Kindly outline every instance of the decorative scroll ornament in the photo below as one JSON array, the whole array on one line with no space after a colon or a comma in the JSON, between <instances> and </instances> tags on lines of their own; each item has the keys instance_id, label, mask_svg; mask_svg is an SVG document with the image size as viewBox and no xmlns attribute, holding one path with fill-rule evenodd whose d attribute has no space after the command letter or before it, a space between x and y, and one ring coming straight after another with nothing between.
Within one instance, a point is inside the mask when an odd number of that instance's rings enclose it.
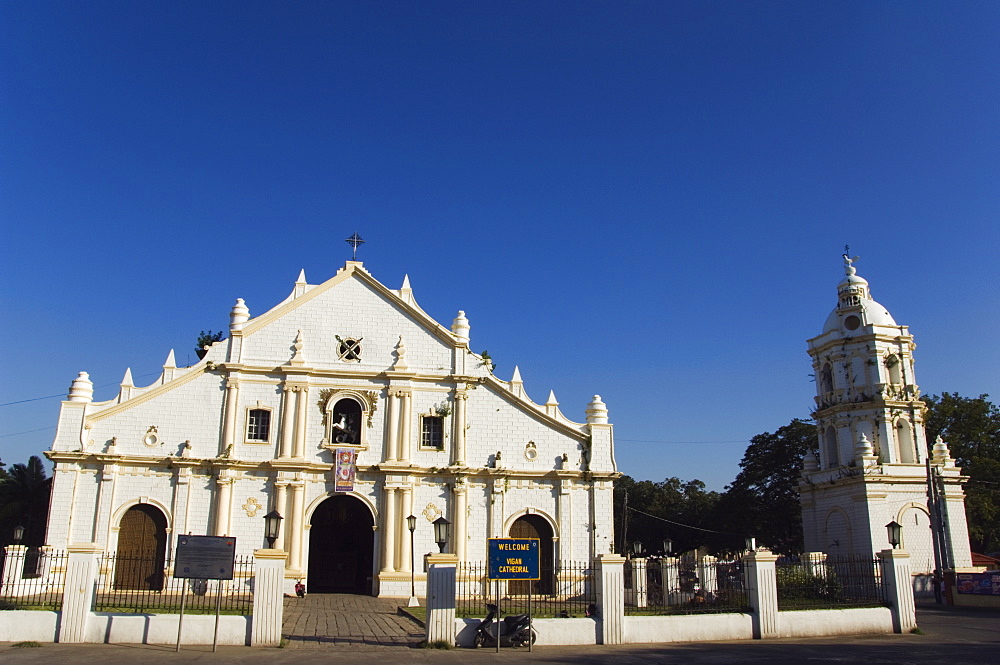
<instances>
[{"instance_id":1,"label":"decorative scroll ornament","mask_svg":"<svg viewBox=\"0 0 1000 665\"><path fill-rule=\"evenodd\" d=\"M245 512L248 517L255 517L257 513L262 507L256 498L250 496L241 507Z\"/></svg>"},{"instance_id":2,"label":"decorative scroll ornament","mask_svg":"<svg viewBox=\"0 0 1000 665\"><path fill-rule=\"evenodd\" d=\"M443 515L442 511L433 503L429 503L422 512L422 513L428 522L432 522Z\"/></svg>"}]
</instances>

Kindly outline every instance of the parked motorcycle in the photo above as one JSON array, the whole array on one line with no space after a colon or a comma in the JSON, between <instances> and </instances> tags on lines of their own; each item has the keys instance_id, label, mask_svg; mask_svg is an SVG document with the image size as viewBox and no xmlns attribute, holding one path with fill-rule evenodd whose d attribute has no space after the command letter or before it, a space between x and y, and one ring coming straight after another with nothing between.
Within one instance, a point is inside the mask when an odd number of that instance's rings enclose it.
<instances>
[{"instance_id":1,"label":"parked motorcycle","mask_svg":"<svg viewBox=\"0 0 1000 665\"><path fill-rule=\"evenodd\" d=\"M499 622L500 630L500 647L520 647L535 643L537 636L534 630L530 630L530 618L528 614L506 616ZM488 615L479 624L476 629L475 648L496 647L496 628L494 624L497 618L498 610L496 604L487 604Z\"/></svg>"}]
</instances>

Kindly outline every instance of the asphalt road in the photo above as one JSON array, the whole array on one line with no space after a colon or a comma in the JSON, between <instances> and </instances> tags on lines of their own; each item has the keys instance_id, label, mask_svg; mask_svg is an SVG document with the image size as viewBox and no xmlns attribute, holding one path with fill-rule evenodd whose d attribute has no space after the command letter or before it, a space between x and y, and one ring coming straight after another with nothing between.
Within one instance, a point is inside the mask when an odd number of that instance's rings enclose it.
<instances>
[{"instance_id":1,"label":"asphalt road","mask_svg":"<svg viewBox=\"0 0 1000 665\"><path fill-rule=\"evenodd\" d=\"M924 634L918 634L685 644L560 647L536 647L531 654L522 649L503 649L499 655L489 650L429 650L395 646L332 645L318 650L254 649L243 647L221 647L213 654L210 647L184 647L176 654L171 647L139 645L78 645L44 644L37 648L15 648L9 643L0 643L0 664L49 665L55 662L89 665L140 663L159 664L216 663L258 665L307 665L323 663L348 663L388 665L392 663L570 663L588 665L620 665L726 663L754 665L818 665L852 663L906 665L967 665L1000 663L1000 611L923 607L918 608L918 622Z\"/></svg>"}]
</instances>

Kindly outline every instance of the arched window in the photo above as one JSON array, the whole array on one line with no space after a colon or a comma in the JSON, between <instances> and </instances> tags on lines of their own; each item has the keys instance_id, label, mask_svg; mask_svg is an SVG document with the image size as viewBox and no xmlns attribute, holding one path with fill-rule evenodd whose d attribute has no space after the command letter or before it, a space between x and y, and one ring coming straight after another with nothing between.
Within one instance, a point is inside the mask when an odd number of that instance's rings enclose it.
<instances>
[{"instance_id":1,"label":"arched window","mask_svg":"<svg viewBox=\"0 0 1000 665\"><path fill-rule=\"evenodd\" d=\"M889 383L896 385L900 385L903 383L902 372L902 362L901 357L895 354L891 354L886 358L885 362L888 372Z\"/></svg>"},{"instance_id":2,"label":"arched window","mask_svg":"<svg viewBox=\"0 0 1000 665\"><path fill-rule=\"evenodd\" d=\"M827 426L825 433L824 438L827 467L834 467L839 466L839 455L836 431L832 426Z\"/></svg>"},{"instance_id":3,"label":"arched window","mask_svg":"<svg viewBox=\"0 0 1000 665\"><path fill-rule=\"evenodd\" d=\"M830 364L826 363L822 368L820 376L820 390L822 396L833 391L833 379L832 368Z\"/></svg>"},{"instance_id":4,"label":"arched window","mask_svg":"<svg viewBox=\"0 0 1000 665\"><path fill-rule=\"evenodd\" d=\"M904 418L900 418L896 424L897 442L899 453L899 462L906 464L916 463L916 458L912 425Z\"/></svg>"}]
</instances>

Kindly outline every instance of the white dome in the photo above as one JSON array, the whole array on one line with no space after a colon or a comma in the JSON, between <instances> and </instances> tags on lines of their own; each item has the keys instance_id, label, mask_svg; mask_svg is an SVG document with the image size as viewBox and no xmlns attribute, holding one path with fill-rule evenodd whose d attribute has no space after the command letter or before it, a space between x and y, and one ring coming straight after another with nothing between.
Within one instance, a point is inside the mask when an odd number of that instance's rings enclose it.
<instances>
[{"instance_id":1,"label":"white dome","mask_svg":"<svg viewBox=\"0 0 1000 665\"><path fill-rule=\"evenodd\" d=\"M896 322L886 308L874 300L865 298L860 300L860 308L863 312L862 321L864 325L897 326ZM844 330L851 333L843 324L843 320L852 315L858 315L858 309L854 308L844 311L838 307L832 311L823 327L823 334L835 330Z\"/></svg>"}]
</instances>

